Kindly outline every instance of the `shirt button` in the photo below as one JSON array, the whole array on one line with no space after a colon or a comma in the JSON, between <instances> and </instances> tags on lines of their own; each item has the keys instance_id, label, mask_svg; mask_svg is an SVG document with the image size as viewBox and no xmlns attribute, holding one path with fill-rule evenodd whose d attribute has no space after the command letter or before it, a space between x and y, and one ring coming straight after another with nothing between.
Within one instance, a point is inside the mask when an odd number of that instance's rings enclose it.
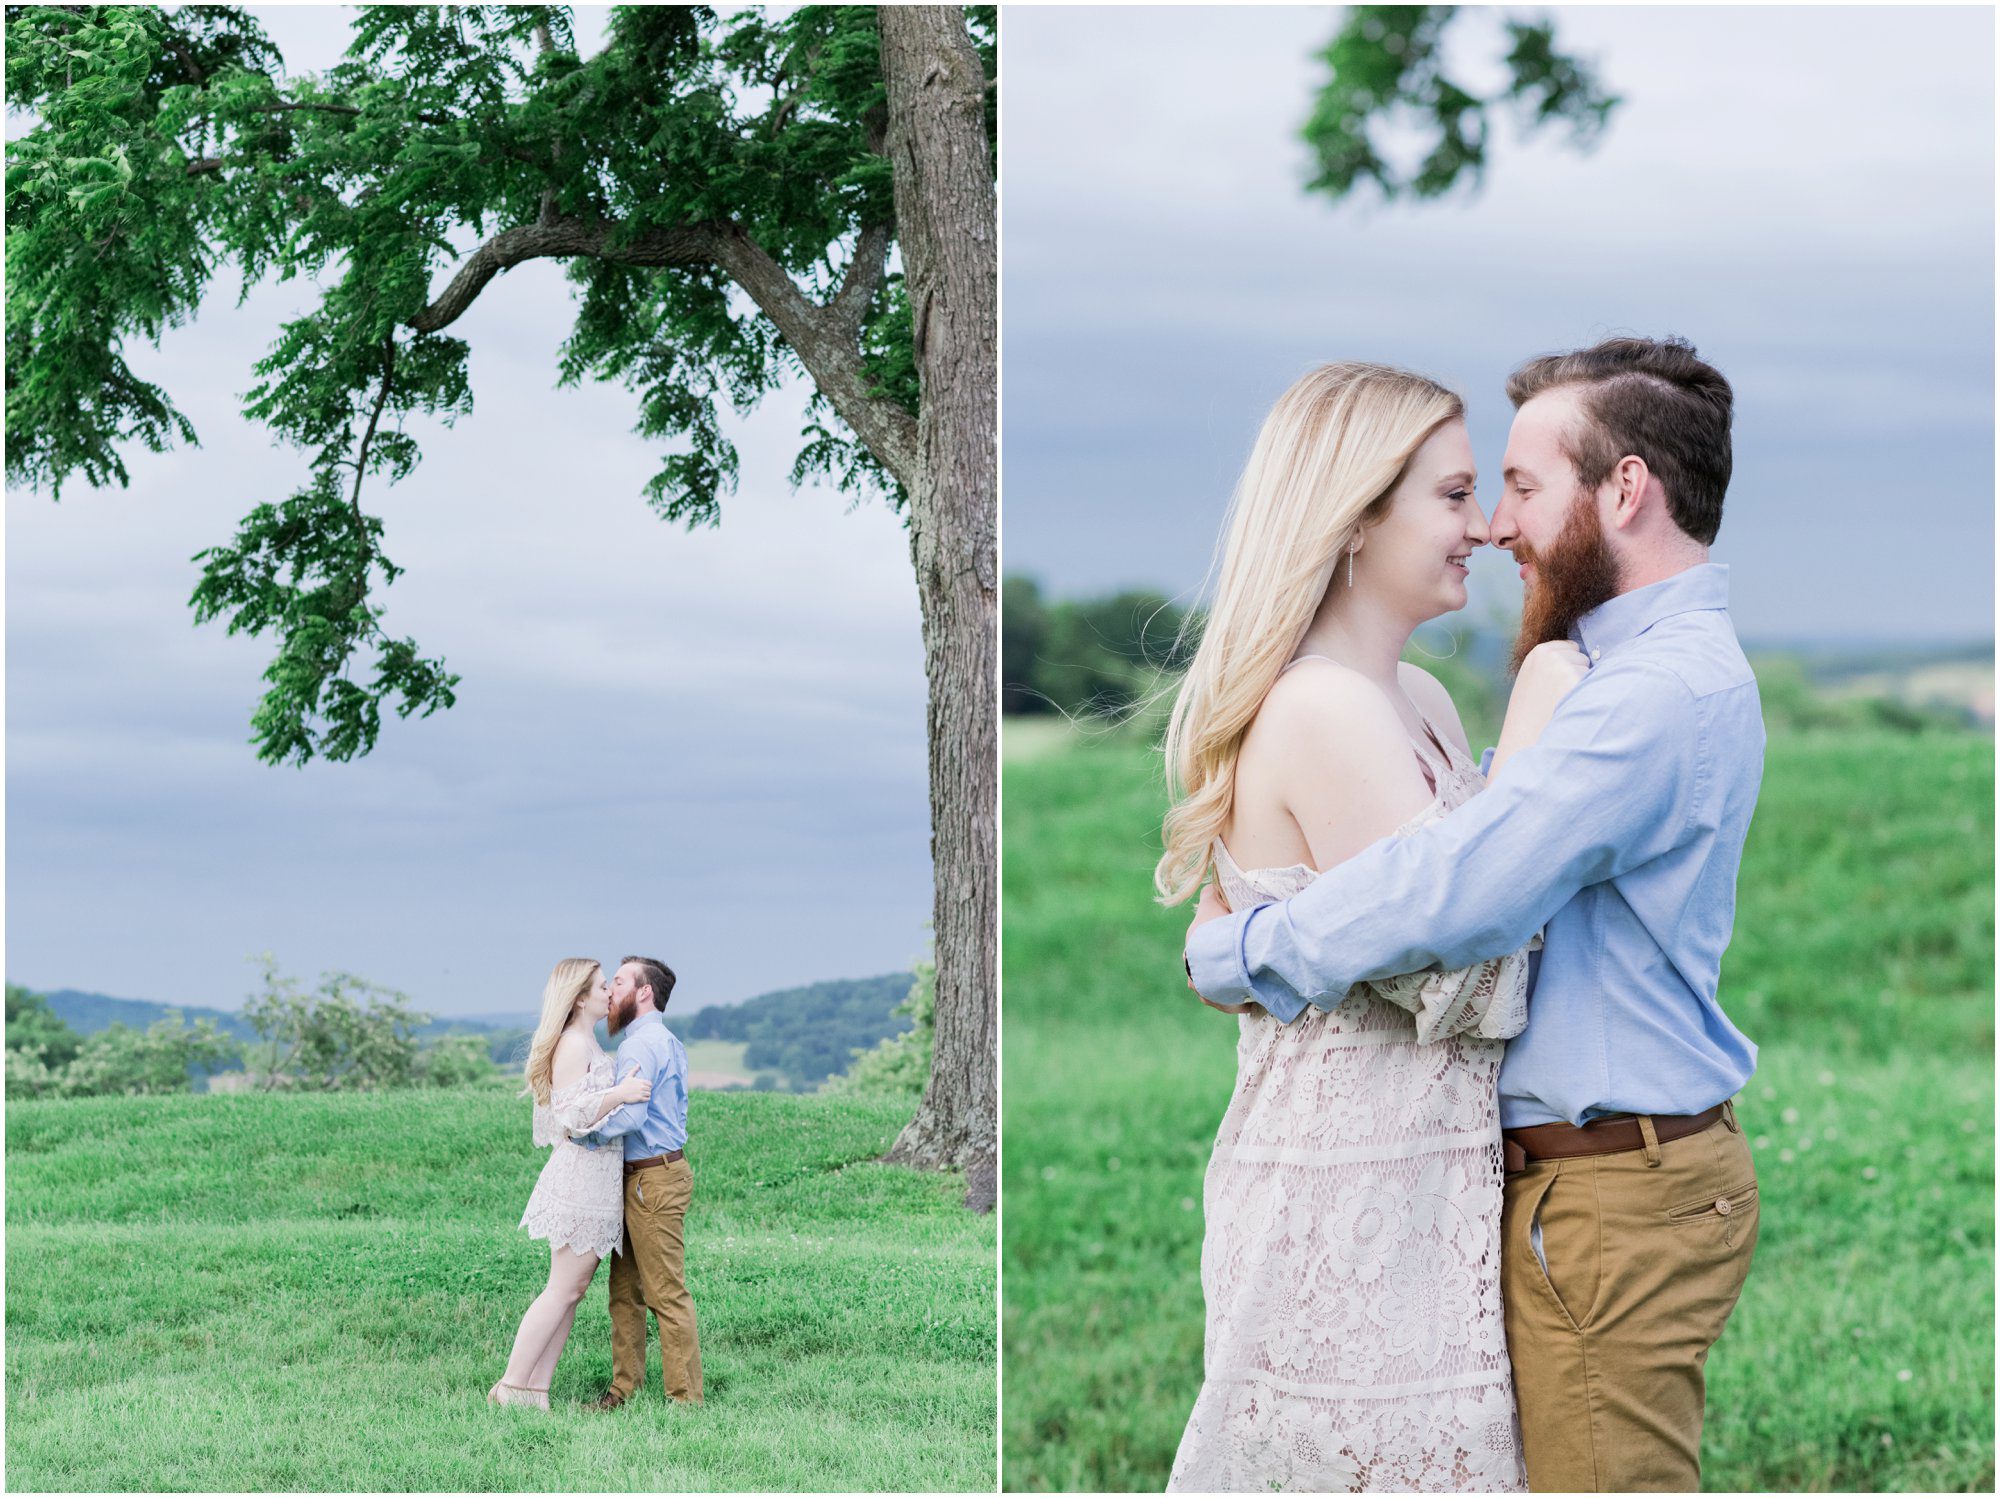
<instances>
[{"instance_id":1,"label":"shirt button","mask_svg":"<svg viewBox=\"0 0 2000 1498\"><path fill-rule=\"evenodd\" d=\"M1589 657L1592 662L1597 662L1601 657L1601 650L1594 649L1589 652Z\"/></svg>"},{"instance_id":2,"label":"shirt button","mask_svg":"<svg viewBox=\"0 0 2000 1498\"><path fill-rule=\"evenodd\" d=\"M1719 1198L1715 1204L1715 1209L1719 1214L1727 1216L1733 1211L1732 1206L1728 1198Z\"/></svg>"}]
</instances>

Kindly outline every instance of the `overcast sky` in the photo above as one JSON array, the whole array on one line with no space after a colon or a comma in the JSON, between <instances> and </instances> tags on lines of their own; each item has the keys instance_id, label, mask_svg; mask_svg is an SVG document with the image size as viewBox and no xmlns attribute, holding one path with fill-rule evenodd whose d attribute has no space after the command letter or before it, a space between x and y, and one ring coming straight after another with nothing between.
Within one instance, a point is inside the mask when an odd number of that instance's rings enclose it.
<instances>
[{"instance_id":1,"label":"overcast sky","mask_svg":"<svg viewBox=\"0 0 2000 1498\"><path fill-rule=\"evenodd\" d=\"M1731 564L1734 618L1746 637L1909 641L1991 637L1993 614L1993 12L1986 8L1563 7L1553 11L1561 44L1598 61L1603 79L1626 100L1594 155L1498 128L1483 193L1420 206L1337 205L1301 193L1307 155L1296 134L1325 70L1312 56L1338 29L1331 8L1009 8L1003 36L1004 565L1068 596L1138 585L1192 595L1206 569L1227 495L1269 403L1308 366L1333 357L1396 362L1437 376L1467 397L1483 505L1491 512L1509 417L1503 379L1521 359L1623 332L1687 335L1736 387L1735 466L1717 557ZM1496 12L1465 12L1451 44L1483 85L1501 53ZM1506 559L1488 551L1474 571L1475 607L1519 602Z\"/></svg>"},{"instance_id":2,"label":"overcast sky","mask_svg":"<svg viewBox=\"0 0 2000 1498\"><path fill-rule=\"evenodd\" d=\"M780 986L901 969L924 950L930 906L923 672L917 600L904 532L882 503L787 487L804 394L790 390L732 429L742 450L742 481L719 529L690 534L656 519L640 494L661 450L631 434L635 400L619 387L553 388L573 301L559 265L531 262L495 281L453 332L471 343L475 413L452 429L421 429L425 460L403 485L372 484L365 503L386 517L385 551L408 572L386 593L388 631L414 637L463 676L457 707L426 721L389 721L371 757L301 770L259 765L247 740L270 645L192 623L193 553L230 539L242 514L301 485L308 463L238 414L253 364L311 290L269 286L236 311L234 273L219 278L197 323L131 355L192 417L204 445L158 458L132 454L130 490L9 491L6 532L7 976L13 982L230 1008L253 986L246 955L269 949L297 976L339 967L403 989L436 1014L532 1009L551 965L564 956L658 955L679 972L676 1009L739 999ZM294 72L326 67L345 44L345 13L316 6L261 13ZM579 38L594 46L602 19L583 14Z\"/></svg>"}]
</instances>

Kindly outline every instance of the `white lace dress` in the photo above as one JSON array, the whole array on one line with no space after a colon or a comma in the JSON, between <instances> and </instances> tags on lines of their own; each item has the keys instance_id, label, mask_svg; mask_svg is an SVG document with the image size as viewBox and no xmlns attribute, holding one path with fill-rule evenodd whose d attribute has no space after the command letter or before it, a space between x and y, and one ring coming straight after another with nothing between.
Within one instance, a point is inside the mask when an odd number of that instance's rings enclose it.
<instances>
[{"instance_id":1,"label":"white lace dress","mask_svg":"<svg viewBox=\"0 0 2000 1498\"><path fill-rule=\"evenodd\" d=\"M602 1258L623 1247L623 1149L616 1140L597 1150L585 1148L571 1137L585 1135L604 1112L604 1094L617 1084L614 1058L592 1040L593 1053L583 1076L569 1086L553 1091L549 1104L535 1104L532 1123L534 1145L553 1149L533 1189L519 1224L530 1236Z\"/></svg>"},{"instance_id":2,"label":"white lace dress","mask_svg":"<svg viewBox=\"0 0 2000 1498\"><path fill-rule=\"evenodd\" d=\"M1526 1486L1502 1319L1499 1267L1502 1182L1496 1079L1505 1041L1526 1025L1527 950L1468 968L1357 985L1336 1009L1310 1008L1289 1026L1252 1004L1239 1019L1238 1078L1207 1172L1201 1276L1206 1299L1205 1380L1176 1457L1168 1491L1524 1491ZM1294 895L1317 876L1310 866L1242 871L1217 841L1218 878L1233 909ZM1484 787L1480 773L1454 748L1441 755L1418 751L1436 797L1398 836L1444 816Z\"/></svg>"}]
</instances>

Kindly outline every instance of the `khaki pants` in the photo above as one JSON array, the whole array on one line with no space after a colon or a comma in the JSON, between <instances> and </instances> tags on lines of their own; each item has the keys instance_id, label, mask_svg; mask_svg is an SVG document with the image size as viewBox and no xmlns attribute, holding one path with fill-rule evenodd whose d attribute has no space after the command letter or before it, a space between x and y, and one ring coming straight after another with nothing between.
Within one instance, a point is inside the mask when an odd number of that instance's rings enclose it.
<instances>
[{"instance_id":1,"label":"khaki pants","mask_svg":"<svg viewBox=\"0 0 2000 1498\"><path fill-rule=\"evenodd\" d=\"M625 1252L613 1256L609 1279L609 1307L612 1324L613 1390L628 1398L645 1382L648 1308L657 1320L662 1351L664 1390L668 1398L683 1402L702 1403L703 1384L694 1305L684 1280L683 1220L692 1196L692 1172L686 1159L647 1167L624 1178Z\"/></svg>"},{"instance_id":2,"label":"khaki pants","mask_svg":"<svg viewBox=\"0 0 2000 1498\"><path fill-rule=\"evenodd\" d=\"M1752 1157L1731 1112L1700 1134L1635 1151L1532 1163L1505 1181L1502 1266L1505 1325L1519 1405L1528 1481L1533 1492L1698 1491L1706 1357L1723 1329L1745 1282L1758 1232L1758 1198ZM1546 1267L1531 1238L1538 1221Z\"/></svg>"}]
</instances>

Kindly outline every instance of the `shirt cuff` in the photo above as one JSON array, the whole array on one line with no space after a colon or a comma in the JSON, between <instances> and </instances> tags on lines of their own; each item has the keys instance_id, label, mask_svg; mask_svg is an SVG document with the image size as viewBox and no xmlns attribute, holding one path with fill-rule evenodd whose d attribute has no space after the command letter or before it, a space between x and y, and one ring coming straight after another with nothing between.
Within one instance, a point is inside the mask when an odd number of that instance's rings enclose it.
<instances>
[{"instance_id":1,"label":"shirt cuff","mask_svg":"<svg viewBox=\"0 0 2000 1498\"><path fill-rule=\"evenodd\" d=\"M1210 1002L1235 1004L1256 1001L1241 949L1251 912L1242 912L1203 923L1190 934L1185 954L1187 968L1195 990Z\"/></svg>"}]
</instances>

